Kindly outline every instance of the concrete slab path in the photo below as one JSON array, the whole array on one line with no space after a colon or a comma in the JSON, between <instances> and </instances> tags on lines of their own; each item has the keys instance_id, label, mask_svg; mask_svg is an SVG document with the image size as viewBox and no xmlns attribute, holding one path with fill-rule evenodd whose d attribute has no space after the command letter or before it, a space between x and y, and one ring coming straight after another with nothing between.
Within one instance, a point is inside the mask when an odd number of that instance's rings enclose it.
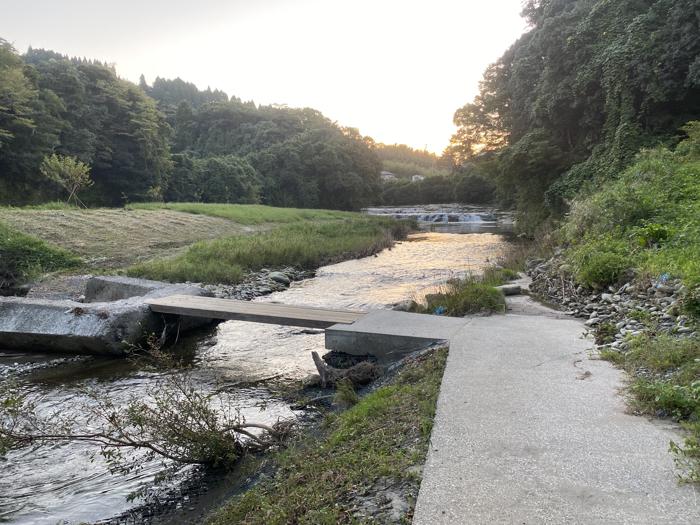
<instances>
[{"instance_id":1,"label":"concrete slab path","mask_svg":"<svg viewBox=\"0 0 700 525\"><path fill-rule=\"evenodd\" d=\"M672 456L668 452L669 440L680 440L673 425L627 414L625 403L619 391L624 379L620 371L588 354L592 343L581 338L584 327L578 320L566 319L540 306L523 304L523 297L513 306L520 313L473 319L451 338L450 350L437 407L437 412L413 523L417 525L460 524L700 524L700 492L691 486L677 484Z\"/></svg>"}]
</instances>

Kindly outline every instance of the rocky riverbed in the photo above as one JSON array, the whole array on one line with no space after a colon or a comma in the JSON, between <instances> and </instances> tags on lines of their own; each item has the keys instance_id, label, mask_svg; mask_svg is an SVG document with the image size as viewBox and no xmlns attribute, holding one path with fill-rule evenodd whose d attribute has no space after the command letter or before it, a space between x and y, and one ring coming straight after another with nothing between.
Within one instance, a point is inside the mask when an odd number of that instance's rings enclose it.
<instances>
[{"instance_id":1,"label":"rocky riverbed","mask_svg":"<svg viewBox=\"0 0 700 525\"><path fill-rule=\"evenodd\" d=\"M600 347L625 351L629 348L628 336L667 333L680 337L696 336L696 328L689 317L682 313L682 304L687 292L686 287L677 279L664 275L654 278L637 278L618 286L610 286L604 289L594 290L578 284L572 279L571 270L560 251L548 260L537 259L529 262L527 272L532 279L529 290L544 300L561 306L568 315L586 319L585 325L596 334L596 341Z\"/></svg>"},{"instance_id":2,"label":"rocky riverbed","mask_svg":"<svg viewBox=\"0 0 700 525\"><path fill-rule=\"evenodd\" d=\"M213 285L205 285L204 288L210 292L216 297L229 299L248 300L284 290L290 286L292 282L314 277L315 273L313 270L300 270L293 267L287 267L279 269L262 269L259 271L250 273L242 282L234 285L217 284Z\"/></svg>"}]
</instances>

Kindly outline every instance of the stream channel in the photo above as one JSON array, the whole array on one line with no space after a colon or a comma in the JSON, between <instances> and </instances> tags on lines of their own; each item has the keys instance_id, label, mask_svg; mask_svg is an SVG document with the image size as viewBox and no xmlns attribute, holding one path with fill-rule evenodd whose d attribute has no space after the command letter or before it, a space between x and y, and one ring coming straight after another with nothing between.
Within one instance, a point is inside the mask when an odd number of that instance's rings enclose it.
<instances>
[{"instance_id":1,"label":"stream channel","mask_svg":"<svg viewBox=\"0 0 700 525\"><path fill-rule=\"evenodd\" d=\"M355 309L387 308L404 299L419 299L452 277L478 271L502 254L507 242L503 234L512 229L508 215L481 208L442 205L398 208L371 208L366 213L417 218L423 231L374 256L318 268L316 277L293 283L289 289L256 299L298 305ZM139 471L126 475L109 473L101 457L89 454L95 450L80 443L15 451L0 459L0 523L23 524L69 524L101 522L115 516L123 516L115 522L130 522L129 509L143 507L143 499L128 500L127 495L142 487L147 486L164 467L159 460L144 463ZM324 335L289 327L230 321L180 341L174 350L194 364L193 373L198 385L205 390L221 388L224 384L246 420L267 423L299 416L265 386L272 381L298 379L316 371L310 356L312 350L324 354ZM15 380L21 389L40 397L39 411L46 413L59 409L63 412L74 410L86 387L108 397L116 404L126 403L130 396L145 396L162 374L180 373L176 371L153 372L127 360L80 356L72 357L3 351L0 343L0 381ZM207 485L210 493L225 497L227 484L235 483L235 473L215 479L207 478L193 467L184 467L172 485ZM177 502L178 522L186 522L188 511L199 512L185 490Z\"/></svg>"}]
</instances>

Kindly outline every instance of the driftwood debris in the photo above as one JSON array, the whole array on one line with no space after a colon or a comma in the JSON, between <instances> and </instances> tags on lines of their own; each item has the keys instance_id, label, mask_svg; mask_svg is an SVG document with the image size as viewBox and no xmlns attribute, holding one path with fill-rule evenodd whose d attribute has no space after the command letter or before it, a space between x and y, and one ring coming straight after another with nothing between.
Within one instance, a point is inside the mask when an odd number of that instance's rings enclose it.
<instances>
[{"instance_id":1,"label":"driftwood debris","mask_svg":"<svg viewBox=\"0 0 700 525\"><path fill-rule=\"evenodd\" d=\"M331 367L322 360L318 353L314 351L312 357L319 374L322 388L333 386L341 379L347 379L355 386L363 385L367 384L381 376L381 367L373 363L367 361L363 361L347 369L342 369Z\"/></svg>"}]
</instances>

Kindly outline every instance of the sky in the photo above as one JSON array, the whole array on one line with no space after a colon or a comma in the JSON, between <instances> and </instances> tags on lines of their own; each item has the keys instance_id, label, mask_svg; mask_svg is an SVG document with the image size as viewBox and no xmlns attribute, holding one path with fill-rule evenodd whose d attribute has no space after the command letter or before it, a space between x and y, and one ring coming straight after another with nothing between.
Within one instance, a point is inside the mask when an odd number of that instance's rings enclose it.
<instances>
[{"instance_id":1,"label":"sky","mask_svg":"<svg viewBox=\"0 0 700 525\"><path fill-rule=\"evenodd\" d=\"M520 18L521 0L172 0L0 0L0 35L23 53L30 46L113 63L120 77L137 82L142 72L150 85L156 76L188 80L204 90L208 86L259 104L285 104L292 107L314 107L341 125L358 128L360 132L386 144L400 143L441 153L455 129L452 120L455 110L474 98L484 69L493 62L525 31L525 21Z\"/></svg>"}]
</instances>

